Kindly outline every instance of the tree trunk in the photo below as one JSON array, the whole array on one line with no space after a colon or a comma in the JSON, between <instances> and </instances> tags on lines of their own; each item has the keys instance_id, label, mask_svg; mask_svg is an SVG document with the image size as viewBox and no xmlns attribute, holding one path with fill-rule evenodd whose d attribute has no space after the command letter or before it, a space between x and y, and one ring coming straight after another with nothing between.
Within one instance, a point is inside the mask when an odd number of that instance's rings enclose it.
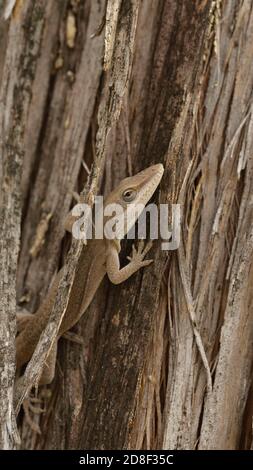
<instances>
[{"instance_id":1,"label":"tree trunk","mask_svg":"<svg viewBox=\"0 0 253 470\"><path fill-rule=\"evenodd\" d=\"M70 238L64 234L63 221L73 201L73 191L80 192L86 183L86 196L90 203L98 187L105 196L121 179L154 163L163 163L166 170L155 202L181 204L181 243L176 251L162 251L158 240L152 250L153 264L121 285L113 286L105 278L85 316L72 330L83 338L80 344L62 338L59 343L55 380L49 387L40 387L38 395L45 409L44 413L31 415L31 420L40 426L41 434L34 432L26 414L21 410L18 420L22 449L247 449L252 447L252 397L253 297L252 292L253 268L253 209L252 108L253 64L252 57L253 11L251 1L167 0L33 0L15 0L1 9L0 40L6 47L0 47L1 249L0 362L1 448L10 448L16 445L13 404L15 313L15 278L17 266L17 303L34 313L47 291L55 273L75 252L69 251ZM62 301L55 310L56 318L68 295L63 288ZM130 243L123 242L122 262L130 250ZM92 170L87 182L87 168ZM21 239L19 232L22 212Z\"/></svg>"}]
</instances>

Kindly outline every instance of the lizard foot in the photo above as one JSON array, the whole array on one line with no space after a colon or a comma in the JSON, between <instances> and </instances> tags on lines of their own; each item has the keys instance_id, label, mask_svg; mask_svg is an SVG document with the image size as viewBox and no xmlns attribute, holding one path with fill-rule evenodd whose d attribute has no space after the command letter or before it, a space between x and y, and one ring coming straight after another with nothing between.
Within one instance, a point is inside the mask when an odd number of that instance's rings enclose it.
<instances>
[{"instance_id":1,"label":"lizard foot","mask_svg":"<svg viewBox=\"0 0 253 470\"><path fill-rule=\"evenodd\" d=\"M146 260L144 260L144 259L146 255L150 250L152 246L152 241L149 241L145 247L145 243L143 239L139 242L137 249L135 247L133 243L132 248L132 255L127 257L127 259L131 262L135 263L138 267L142 267L150 265L153 261L152 259Z\"/></svg>"},{"instance_id":2,"label":"lizard foot","mask_svg":"<svg viewBox=\"0 0 253 470\"><path fill-rule=\"evenodd\" d=\"M32 412L36 415L38 415L45 412L45 408L41 408L41 406L36 406L37 404L41 405L42 400L38 398L34 397L29 397L23 401L23 407L25 418L26 421L32 430L36 433L41 434L41 431L39 425L32 418L30 413Z\"/></svg>"}]
</instances>

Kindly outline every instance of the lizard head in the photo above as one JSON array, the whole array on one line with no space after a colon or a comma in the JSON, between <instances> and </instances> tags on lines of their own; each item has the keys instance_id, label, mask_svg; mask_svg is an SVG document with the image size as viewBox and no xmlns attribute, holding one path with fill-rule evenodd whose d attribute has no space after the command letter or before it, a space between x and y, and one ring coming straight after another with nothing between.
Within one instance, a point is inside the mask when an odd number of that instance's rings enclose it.
<instances>
[{"instance_id":1,"label":"lizard head","mask_svg":"<svg viewBox=\"0 0 253 470\"><path fill-rule=\"evenodd\" d=\"M135 175L122 180L118 187L114 189L106 199L106 204L117 203L126 208L130 204L141 204L146 205L154 193L160 182L163 175L164 169L162 164L157 164L151 166Z\"/></svg>"},{"instance_id":2,"label":"lizard head","mask_svg":"<svg viewBox=\"0 0 253 470\"><path fill-rule=\"evenodd\" d=\"M116 204L123 208L122 216L124 219L124 234L121 229L120 232L117 236L117 238L123 238L133 225L134 225L140 214L136 209L138 207L145 206L151 198L159 184L163 175L164 169L162 164L157 164L151 166L135 175L124 179L117 188L113 190L107 198L105 204L106 207L110 204ZM126 225L126 214L128 219Z\"/></svg>"}]
</instances>

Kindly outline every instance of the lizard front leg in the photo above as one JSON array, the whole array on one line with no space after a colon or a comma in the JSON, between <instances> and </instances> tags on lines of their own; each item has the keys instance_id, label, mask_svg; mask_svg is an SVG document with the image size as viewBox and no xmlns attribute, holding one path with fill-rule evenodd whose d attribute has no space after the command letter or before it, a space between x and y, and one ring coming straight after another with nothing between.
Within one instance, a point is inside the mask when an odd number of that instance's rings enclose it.
<instances>
[{"instance_id":1,"label":"lizard front leg","mask_svg":"<svg viewBox=\"0 0 253 470\"><path fill-rule=\"evenodd\" d=\"M130 263L124 267L120 269L119 255L120 247L120 242L113 240L108 242L107 246L106 257L106 269L108 276L110 280L113 284L119 284L123 282L127 279L133 274L141 268L150 265L154 260L144 260L144 258L152 246L152 241L148 242L144 249L144 243L143 239L139 244L137 249L137 251L133 244L132 251L132 256L126 258L130 260Z\"/></svg>"}]
</instances>

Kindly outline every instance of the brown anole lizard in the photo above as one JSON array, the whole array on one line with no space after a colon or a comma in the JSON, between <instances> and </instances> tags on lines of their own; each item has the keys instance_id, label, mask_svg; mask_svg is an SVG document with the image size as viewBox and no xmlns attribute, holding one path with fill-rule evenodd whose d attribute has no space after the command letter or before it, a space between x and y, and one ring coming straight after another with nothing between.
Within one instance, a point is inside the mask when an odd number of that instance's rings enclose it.
<instances>
[{"instance_id":1,"label":"brown anole lizard","mask_svg":"<svg viewBox=\"0 0 253 470\"><path fill-rule=\"evenodd\" d=\"M119 264L120 239L104 239L92 239L88 241L88 246L83 248L77 267L68 303L67 309L59 329L58 338L52 347L40 379L40 384L47 384L51 382L54 376L58 339L77 323L90 304L106 272L112 283L117 284L123 282L141 268L150 264L153 260L144 260L145 256L151 247L151 242L144 247L143 241L136 250L133 245L132 256L129 263L121 269ZM19 327L20 332L16 340L17 370L29 361L39 340L41 333L45 329L53 307L61 274L61 269L57 274L48 294L35 314L29 314L21 316ZM146 169L134 176L124 179L115 190L110 193L105 202L105 207L109 204L115 203L121 205L125 215L131 203L133 208L139 204L146 205L152 196L160 182L164 170L162 164L157 164ZM123 227L122 239L127 233L130 227L136 222L138 215L133 211L131 224ZM67 220L66 229L71 231L73 220L70 216Z\"/></svg>"}]
</instances>

